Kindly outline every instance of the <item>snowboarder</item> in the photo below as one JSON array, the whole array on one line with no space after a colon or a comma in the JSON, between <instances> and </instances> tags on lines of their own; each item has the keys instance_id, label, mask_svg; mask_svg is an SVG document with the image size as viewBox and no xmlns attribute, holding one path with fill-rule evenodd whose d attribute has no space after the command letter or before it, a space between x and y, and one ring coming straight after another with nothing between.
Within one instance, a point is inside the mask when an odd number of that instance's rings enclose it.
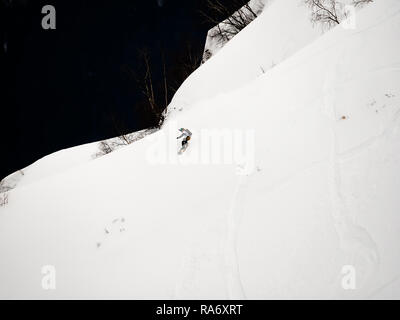
<instances>
[{"instance_id":1,"label":"snowboarder","mask_svg":"<svg viewBox=\"0 0 400 320\"><path fill-rule=\"evenodd\" d=\"M178 154L182 154L187 148L188 146L188 142L191 138L192 134L188 129L181 128L178 130L182 133L181 134L177 139L184 137L184 138L182 141L182 146Z\"/></svg>"}]
</instances>

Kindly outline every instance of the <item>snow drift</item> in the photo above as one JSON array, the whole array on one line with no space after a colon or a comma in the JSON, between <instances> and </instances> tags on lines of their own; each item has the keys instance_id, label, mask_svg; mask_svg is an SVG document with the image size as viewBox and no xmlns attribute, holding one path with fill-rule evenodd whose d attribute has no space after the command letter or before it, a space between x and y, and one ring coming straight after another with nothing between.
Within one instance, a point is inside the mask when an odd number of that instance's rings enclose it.
<instances>
[{"instance_id":1,"label":"snow drift","mask_svg":"<svg viewBox=\"0 0 400 320\"><path fill-rule=\"evenodd\" d=\"M227 19L218 24L214 27L210 29L207 35L203 56L203 61L207 60L212 56L216 54L225 44L229 42L234 35L231 34L230 36L222 38L215 36L219 29L225 31L235 34L237 31ZM249 17L249 7L258 17L263 10L267 8L267 7L272 0L252 0L247 3L248 7L244 6L239 10L234 13L230 18L234 21L236 21L231 18L237 19L237 18L241 19L240 13L244 14L245 17Z\"/></svg>"},{"instance_id":2,"label":"snow drift","mask_svg":"<svg viewBox=\"0 0 400 320\"><path fill-rule=\"evenodd\" d=\"M400 187L400 47L398 40L400 25L400 2L395 0L376 1L358 13L356 29L345 29L339 26L302 49L317 36L307 23L305 9L291 1L275 1L263 14L190 77L177 94L171 106L170 116L163 129L127 147L95 160L87 161L9 191L9 203L0 209L0 298L219 298L248 299L285 298L400 298L400 200L396 192ZM181 157L177 156L176 130L187 126L193 133L189 148ZM55 266L57 286L55 290L43 290L41 269L46 265ZM260 74L257 67L279 57L274 68ZM296 24L297 19L302 23L289 32L290 23ZM273 36L275 44L267 50ZM284 23L286 14L293 20ZM188 107L178 111L183 104Z\"/></svg>"},{"instance_id":3,"label":"snow drift","mask_svg":"<svg viewBox=\"0 0 400 320\"><path fill-rule=\"evenodd\" d=\"M178 109L192 106L195 102L234 90L255 79L287 58L320 35L319 29L314 29L309 19L310 12L302 1L284 0L273 0L268 2L266 7L259 17L227 43L216 55L212 57L185 81L173 99L173 106Z\"/></svg>"}]
</instances>

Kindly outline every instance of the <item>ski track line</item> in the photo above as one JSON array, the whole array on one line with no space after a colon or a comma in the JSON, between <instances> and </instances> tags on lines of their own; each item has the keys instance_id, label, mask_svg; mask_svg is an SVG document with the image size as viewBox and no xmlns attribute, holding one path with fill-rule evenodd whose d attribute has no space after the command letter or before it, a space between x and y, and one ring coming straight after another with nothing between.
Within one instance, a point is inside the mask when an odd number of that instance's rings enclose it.
<instances>
[{"instance_id":1,"label":"ski track line","mask_svg":"<svg viewBox=\"0 0 400 320\"><path fill-rule=\"evenodd\" d=\"M228 298L234 300L241 300L246 299L240 276L239 265L237 255L237 236L238 228L237 223L242 213L244 197L247 186L247 182L245 182L247 176L244 175L240 177L233 196L231 206L227 215L227 227L226 236L224 242L225 277L228 293Z\"/></svg>"},{"instance_id":2,"label":"ski track line","mask_svg":"<svg viewBox=\"0 0 400 320\"><path fill-rule=\"evenodd\" d=\"M174 295L174 299L195 299L197 298L196 294L199 289L198 285L199 263L199 249L197 245L192 244L189 251L185 254L183 256L180 270L179 277L175 285Z\"/></svg>"},{"instance_id":3,"label":"ski track line","mask_svg":"<svg viewBox=\"0 0 400 320\"><path fill-rule=\"evenodd\" d=\"M260 190L264 190L264 194L266 195L274 191L279 188L283 187L302 174L312 169L317 166L329 161L329 157L325 157L324 159L318 160L313 161L295 170L291 173L287 175L275 180L272 184L263 188L260 188Z\"/></svg>"},{"instance_id":4,"label":"ski track line","mask_svg":"<svg viewBox=\"0 0 400 320\"><path fill-rule=\"evenodd\" d=\"M399 274L375 290L369 295L368 294L367 299L374 299L373 297L380 292L394 283L400 279L400 274Z\"/></svg>"},{"instance_id":5,"label":"ski track line","mask_svg":"<svg viewBox=\"0 0 400 320\"><path fill-rule=\"evenodd\" d=\"M363 281L360 289L366 289L376 273L379 266L379 254L377 245L367 230L354 222L349 216L349 211L341 188L342 182L340 154L338 152L337 128L335 119L336 103L336 85L338 82L338 70L343 69L341 65L345 59L346 53L346 49L344 46L342 55L339 55L336 61L329 70L325 78L324 91L324 108L328 113L331 118L331 170L331 175L330 180L331 189L330 193L332 210L332 215L334 222L334 226L338 236L341 249L345 252L350 263L355 264L357 261L357 266L361 265L361 269L367 270L361 274Z\"/></svg>"},{"instance_id":6,"label":"ski track line","mask_svg":"<svg viewBox=\"0 0 400 320\"><path fill-rule=\"evenodd\" d=\"M323 47L312 52L308 55L300 60L300 62L293 64L290 59L295 55L312 45L312 43L309 44L295 53L291 55L288 59L281 61L281 63L276 65L276 67L281 68L280 73L283 78L286 74L308 63L308 61L313 61L315 57L320 56L322 53L333 50L331 49L341 45L346 46L346 43L353 41L352 37L356 37L365 32L371 29L378 27L382 24L387 23L394 18L400 13L400 9L391 14L386 14L374 24L366 26L363 29L350 31L351 32L338 43L331 40ZM343 27L339 25L334 28L329 30L328 33L333 31L336 28ZM275 69L272 68L268 70Z\"/></svg>"},{"instance_id":7,"label":"ski track line","mask_svg":"<svg viewBox=\"0 0 400 320\"><path fill-rule=\"evenodd\" d=\"M385 130L379 134L370 138L358 145L348 150L341 153L337 153L338 161L342 164L358 155L360 153L372 146L377 142L393 134L397 130L397 126L400 115L400 109L394 113L392 121Z\"/></svg>"}]
</instances>

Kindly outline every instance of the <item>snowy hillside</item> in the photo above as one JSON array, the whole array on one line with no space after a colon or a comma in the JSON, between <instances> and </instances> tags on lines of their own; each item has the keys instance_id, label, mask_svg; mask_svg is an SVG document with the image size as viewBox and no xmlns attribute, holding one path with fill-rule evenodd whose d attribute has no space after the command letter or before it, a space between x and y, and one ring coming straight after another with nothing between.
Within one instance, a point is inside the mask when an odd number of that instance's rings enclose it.
<instances>
[{"instance_id":1,"label":"snowy hillside","mask_svg":"<svg viewBox=\"0 0 400 320\"><path fill-rule=\"evenodd\" d=\"M208 59L218 53L222 47L224 47L227 42L229 42L231 36L225 38L216 37L215 34L218 33L218 28L221 30L225 30L235 33L234 29L227 19L225 20L209 30L204 48L203 61L209 60ZM249 12L248 8L258 16L259 16L265 8L266 10L268 6L273 0L252 0L248 2L248 7L242 7L239 11L244 12L245 16ZM235 12L233 19L237 19L238 13L239 12Z\"/></svg>"},{"instance_id":2,"label":"snowy hillside","mask_svg":"<svg viewBox=\"0 0 400 320\"><path fill-rule=\"evenodd\" d=\"M178 92L174 95L173 103L178 109L185 108L200 100L237 89L258 77L289 57L294 53L319 36L321 32L312 26L309 19L310 13L306 6L301 1L285 0L271 0L261 15L230 41L214 56L196 72L191 75L183 84Z\"/></svg>"},{"instance_id":3,"label":"snowy hillside","mask_svg":"<svg viewBox=\"0 0 400 320\"><path fill-rule=\"evenodd\" d=\"M322 36L310 26L306 8L293 1L274 1L264 13L191 76L180 89L170 106L170 115L163 129L113 153L91 160L93 145L84 146L86 156L81 148L66 150L35 163L36 177L47 168L60 168L23 184L24 175L15 189L9 191L8 204L0 208L0 298L113 298L192 299L341 298L400 298L400 199L396 193L400 188L400 48L400 2L396 0L376 1L358 13L356 29L344 29L341 25ZM182 156L177 156L178 144L176 138L180 127L188 128L194 133L188 149ZM56 271L56 290L42 290L42 266L53 266ZM349 269L355 272L354 286L349 288L343 283ZM266 67L266 73L260 72L259 65Z\"/></svg>"}]
</instances>

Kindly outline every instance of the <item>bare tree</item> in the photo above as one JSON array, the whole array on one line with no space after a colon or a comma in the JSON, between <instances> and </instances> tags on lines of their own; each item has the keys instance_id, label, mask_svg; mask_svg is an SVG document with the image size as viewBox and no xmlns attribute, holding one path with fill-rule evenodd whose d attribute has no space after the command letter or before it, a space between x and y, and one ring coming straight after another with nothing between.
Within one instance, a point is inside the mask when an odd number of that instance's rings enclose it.
<instances>
[{"instance_id":1,"label":"bare tree","mask_svg":"<svg viewBox=\"0 0 400 320\"><path fill-rule=\"evenodd\" d=\"M311 9L311 21L314 23L318 23L325 27L330 28L340 23L343 19L347 18L347 14L344 9L345 5L341 1L333 0L304 0L305 4ZM353 0L351 4L355 7L359 7L366 4L373 2L373 0Z\"/></svg>"},{"instance_id":2,"label":"bare tree","mask_svg":"<svg viewBox=\"0 0 400 320\"><path fill-rule=\"evenodd\" d=\"M168 86L171 96L173 96L185 80L200 66L202 62L203 52L203 47L194 45L188 40L180 52L173 55L171 57L168 70L169 80Z\"/></svg>"},{"instance_id":3,"label":"bare tree","mask_svg":"<svg viewBox=\"0 0 400 320\"><path fill-rule=\"evenodd\" d=\"M124 139L122 136L101 141L98 146L98 150L91 158L97 158L110 153L120 148L133 143L140 140L149 135L157 131L159 129L154 128L152 129L146 129L132 133L124 135Z\"/></svg>"},{"instance_id":4,"label":"bare tree","mask_svg":"<svg viewBox=\"0 0 400 320\"><path fill-rule=\"evenodd\" d=\"M6 206L8 203L8 193L0 193L0 207Z\"/></svg>"},{"instance_id":5,"label":"bare tree","mask_svg":"<svg viewBox=\"0 0 400 320\"><path fill-rule=\"evenodd\" d=\"M135 76L136 82L147 102L148 109L148 113L151 115L155 122L154 127L160 128L164 120L163 112L168 104L168 93L167 78L165 60L164 54L162 52L162 68L163 82L162 86L164 91L164 102L158 102L160 101L156 95L156 92L160 92L160 90L155 90L155 86L153 78L153 72L151 64L151 57L150 53L148 49L143 49L139 51L139 55L142 61L143 61L142 70L136 71Z\"/></svg>"},{"instance_id":6,"label":"bare tree","mask_svg":"<svg viewBox=\"0 0 400 320\"><path fill-rule=\"evenodd\" d=\"M152 112L154 113L156 109L156 104L153 85L153 81L150 63L150 55L147 49L142 49L139 53L141 56L144 64L145 70L144 74L142 78L138 79L138 84L143 94L146 98L148 102Z\"/></svg>"},{"instance_id":7,"label":"bare tree","mask_svg":"<svg viewBox=\"0 0 400 320\"><path fill-rule=\"evenodd\" d=\"M319 23L329 28L333 26L340 23L338 15L338 4L336 0L305 0L306 5L308 5L312 12L311 15L311 21L314 23Z\"/></svg>"},{"instance_id":8,"label":"bare tree","mask_svg":"<svg viewBox=\"0 0 400 320\"><path fill-rule=\"evenodd\" d=\"M116 117L114 113L112 113L110 117L114 128L114 130L118 135L118 137L117 142L119 139L119 145L127 145L131 143L133 141L131 141L127 130L124 122L118 118ZM107 150L106 146L104 150Z\"/></svg>"},{"instance_id":9,"label":"bare tree","mask_svg":"<svg viewBox=\"0 0 400 320\"><path fill-rule=\"evenodd\" d=\"M103 155L105 155L111 153L113 150L109 143L106 141L101 141L99 144L99 153L96 154L96 157Z\"/></svg>"},{"instance_id":10,"label":"bare tree","mask_svg":"<svg viewBox=\"0 0 400 320\"><path fill-rule=\"evenodd\" d=\"M231 39L255 19L256 19L261 11L262 7L254 8L251 7L249 1L247 4L242 0L230 0L229 5L219 0L205 0L206 11L201 11L201 13L207 22L215 26L212 30L210 36L216 38L219 42L224 43Z\"/></svg>"},{"instance_id":11,"label":"bare tree","mask_svg":"<svg viewBox=\"0 0 400 320\"><path fill-rule=\"evenodd\" d=\"M373 2L373 0L353 0L353 4L355 7L359 7L360 5L360 7L366 4Z\"/></svg>"},{"instance_id":12,"label":"bare tree","mask_svg":"<svg viewBox=\"0 0 400 320\"><path fill-rule=\"evenodd\" d=\"M121 67L127 78L133 81L132 88L137 96L138 93L141 97L137 99L133 107L135 114L140 113L143 117L146 128L160 128L164 121L166 114L166 110L172 97L187 77L200 66L201 62L203 47L194 45L189 39L176 51L161 49L152 51L146 47L137 51L140 63L133 69L129 64ZM122 142L130 142L125 133L130 131L124 124L124 119L115 117L111 114L109 117L117 134ZM151 62L156 61L156 63Z\"/></svg>"},{"instance_id":13,"label":"bare tree","mask_svg":"<svg viewBox=\"0 0 400 320\"><path fill-rule=\"evenodd\" d=\"M206 49L204 52L202 60L202 64L204 63L212 57L212 51L211 53L210 49Z\"/></svg>"},{"instance_id":14,"label":"bare tree","mask_svg":"<svg viewBox=\"0 0 400 320\"><path fill-rule=\"evenodd\" d=\"M163 51L162 54L162 58L163 74L163 78L164 96L164 101L165 103L164 108L166 109L168 106L169 101L168 98L168 90L167 79L166 66L165 55Z\"/></svg>"},{"instance_id":15,"label":"bare tree","mask_svg":"<svg viewBox=\"0 0 400 320\"><path fill-rule=\"evenodd\" d=\"M201 63L202 57L198 49L197 51L190 42L186 42L186 49L184 53L185 56L186 57L182 59L182 66L184 73L184 77L185 79L199 67Z\"/></svg>"}]
</instances>

